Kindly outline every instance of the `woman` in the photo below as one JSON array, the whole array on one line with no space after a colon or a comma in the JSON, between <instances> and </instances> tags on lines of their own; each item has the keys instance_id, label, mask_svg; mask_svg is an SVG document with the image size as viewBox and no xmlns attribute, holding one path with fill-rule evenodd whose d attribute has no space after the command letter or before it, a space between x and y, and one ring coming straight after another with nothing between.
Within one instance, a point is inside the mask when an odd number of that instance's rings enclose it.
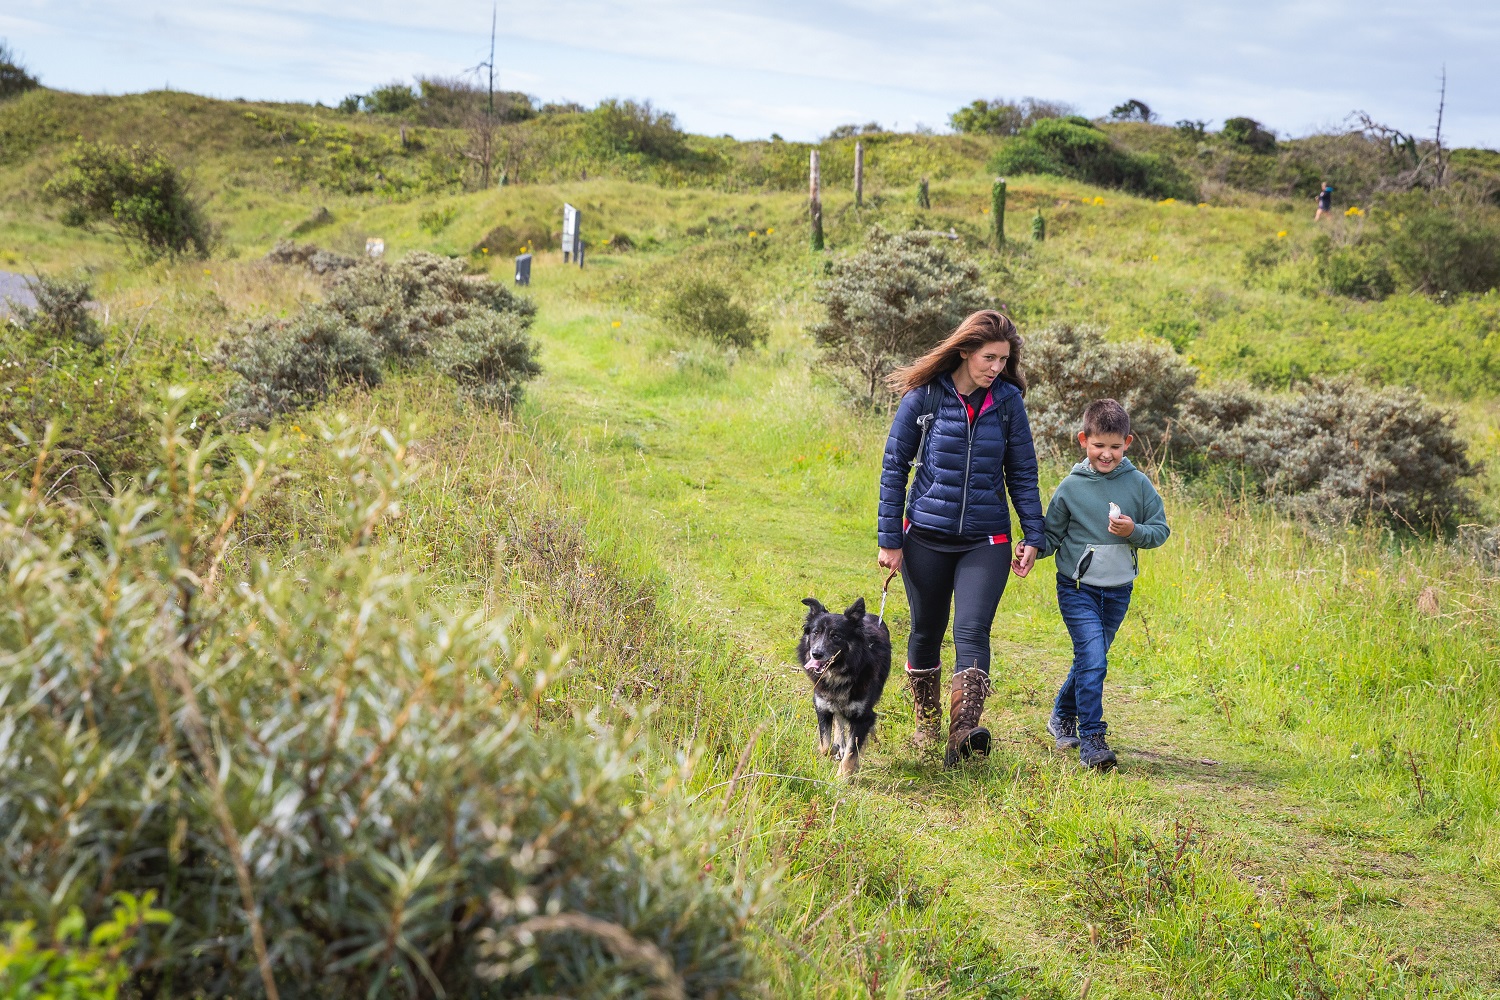
<instances>
[{"instance_id":1,"label":"woman","mask_svg":"<svg viewBox=\"0 0 1500 1000\"><path fill-rule=\"evenodd\" d=\"M945 764L953 767L961 757L989 752L990 734L978 723L989 690L990 630L1011 569L1024 577L1046 545L1038 486L1036 453L1022 397L1027 385L1020 369L1022 341L1010 319L996 311L985 310L970 315L938 347L888 376L887 385L902 396L885 450L878 517L879 566L902 573L912 617L906 669L915 704L917 747L932 747L941 739L941 647L952 604L955 659ZM1018 513L1025 539L1013 556L1006 493ZM906 490L909 470L914 470L910 492Z\"/></svg>"}]
</instances>

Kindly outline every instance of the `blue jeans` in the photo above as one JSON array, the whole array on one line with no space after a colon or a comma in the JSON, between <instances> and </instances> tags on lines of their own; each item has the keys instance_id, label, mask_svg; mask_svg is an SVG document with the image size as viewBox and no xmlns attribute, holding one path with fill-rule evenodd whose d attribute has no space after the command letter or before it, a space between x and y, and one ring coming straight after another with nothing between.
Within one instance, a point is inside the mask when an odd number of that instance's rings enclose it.
<instances>
[{"instance_id":1,"label":"blue jeans","mask_svg":"<svg viewBox=\"0 0 1500 1000\"><path fill-rule=\"evenodd\" d=\"M1103 721L1102 698L1107 668L1107 653L1128 610L1133 584L1104 588L1085 584L1080 585L1060 576L1058 580L1058 602L1060 611L1073 643L1074 657L1071 669L1058 694L1054 708L1055 715L1078 718L1079 737L1105 733L1108 725Z\"/></svg>"}]
</instances>

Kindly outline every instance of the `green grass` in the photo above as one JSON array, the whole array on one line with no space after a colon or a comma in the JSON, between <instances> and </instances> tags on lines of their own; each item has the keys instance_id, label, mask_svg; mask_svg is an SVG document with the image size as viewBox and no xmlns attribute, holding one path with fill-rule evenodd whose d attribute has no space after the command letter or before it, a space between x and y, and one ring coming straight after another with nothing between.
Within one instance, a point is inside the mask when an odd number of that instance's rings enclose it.
<instances>
[{"instance_id":1,"label":"green grass","mask_svg":"<svg viewBox=\"0 0 1500 1000\"><path fill-rule=\"evenodd\" d=\"M643 251L594 255L582 273L542 253L533 285L545 372L511 422L463 408L439 380L419 374L329 402L361 419L419 427L426 470L393 527L406 560L459 598L535 616L573 649L555 713L657 702L650 726L660 754L701 747L696 808L722 810L738 830L710 873L780 873L778 901L756 923L770 996L1078 997L1229 997L1500 996L1500 658L1495 581L1445 545L1368 530L1312 534L1254 505L1162 475L1175 536L1147 558L1131 615L1116 644L1105 704L1123 763L1113 776L1092 776L1052 749L1041 726L1070 658L1046 567L1010 587L995 626L996 690L986 714L997 743L989 761L949 773L903 744L913 719L899 680L887 692L877 744L856 781L841 785L815 750L806 681L790 667L803 598L879 600L871 524L885 417L849 409L814 373L812 288L823 263L807 250L799 193L654 186L611 177L469 194L353 195L287 185L263 165L231 173L207 137L198 177L226 243L214 260L135 268L103 237L62 229L32 197L7 198L0 210L0 268L91 269L114 330L109 348L180 355L185 373L216 385L204 356L227 325L319 295L314 279L253 259L325 205L335 220L300 237L352 251L377 234L395 255L417 248L468 254L493 227L551 226L563 199L583 208L587 233L627 232ZM1494 296L1441 304L1413 297L1358 304L1245 282L1243 251L1264 238L1308 239L1311 219L1255 196L1204 206L1152 203L1051 178L1011 179L1011 233L1040 206L1050 223L1047 243L984 251L988 181L977 169L934 176L932 212L918 214L907 186L875 175L865 210L831 190L825 211L835 252L854 245L868 224L951 226L983 260L993 293L1027 326L1066 318L1176 340L1214 378L1241 374L1274 385L1302 372L1356 369L1383 380L1412 381L1457 402L1479 453L1495 450ZM679 342L650 318L655 291L684 269L727 277L772 331L764 350L731 356ZM283 484L261 527L295 534L320 530L319 456L307 452L303 478ZM25 191L44 166L46 153L0 165L0 191ZM900 653L908 618L898 590L887 608ZM1418 610L1424 591L1437 600L1437 617Z\"/></svg>"}]
</instances>

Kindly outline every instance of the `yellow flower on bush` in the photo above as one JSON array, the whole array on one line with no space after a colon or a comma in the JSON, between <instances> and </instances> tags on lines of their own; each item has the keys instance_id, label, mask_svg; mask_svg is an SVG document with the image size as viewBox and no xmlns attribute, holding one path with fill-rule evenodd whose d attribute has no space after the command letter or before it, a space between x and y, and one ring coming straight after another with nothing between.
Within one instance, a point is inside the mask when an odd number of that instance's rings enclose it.
<instances>
[{"instance_id":1,"label":"yellow flower on bush","mask_svg":"<svg viewBox=\"0 0 1500 1000\"><path fill-rule=\"evenodd\" d=\"M1363 216L1365 214L1362 209L1357 206L1350 206L1344 214L1347 217Z\"/></svg>"},{"instance_id":2,"label":"yellow flower on bush","mask_svg":"<svg viewBox=\"0 0 1500 1000\"><path fill-rule=\"evenodd\" d=\"M1176 198L1169 197L1160 201L1159 204L1164 205L1176 205Z\"/></svg>"},{"instance_id":3,"label":"yellow flower on bush","mask_svg":"<svg viewBox=\"0 0 1500 1000\"><path fill-rule=\"evenodd\" d=\"M617 328L621 327L622 323L620 320L615 320L611 323L613 328Z\"/></svg>"},{"instance_id":4,"label":"yellow flower on bush","mask_svg":"<svg viewBox=\"0 0 1500 1000\"><path fill-rule=\"evenodd\" d=\"M774 227L766 229L766 235L774 234L775 230Z\"/></svg>"},{"instance_id":5,"label":"yellow flower on bush","mask_svg":"<svg viewBox=\"0 0 1500 1000\"><path fill-rule=\"evenodd\" d=\"M1209 207L1207 202L1200 202L1196 204L1198 208L1202 208Z\"/></svg>"},{"instance_id":6,"label":"yellow flower on bush","mask_svg":"<svg viewBox=\"0 0 1500 1000\"><path fill-rule=\"evenodd\" d=\"M1277 232L1276 237L1278 239L1285 238L1288 234L1288 230L1282 230Z\"/></svg>"},{"instance_id":7,"label":"yellow flower on bush","mask_svg":"<svg viewBox=\"0 0 1500 1000\"><path fill-rule=\"evenodd\" d=\"M486 255L490 252L488 247L482 247L481 249L482 253Z\"/></svg>"},{"instance_id":8,"label":"yellow flower on bush","mask_svg":"<svg viewBox=\"0 0 1500 1000\"><path fill-rule=\"evenodd\" d=\"M1100 196L1095 196L1092 200L1092 204L1097 206L1101 206L1105 204L1105 200Z\"/></svg>"},{"instance_id":9,"label":"yellow flower on bush","mask_svg":"<svg viewBox=\"0 0 1500 1000\"><path fill-rule=\"evenodd\" d=\"M755 238L759 235L757 231L751 230L748 234L750 238Z\"/></svg>"}]
</instances>

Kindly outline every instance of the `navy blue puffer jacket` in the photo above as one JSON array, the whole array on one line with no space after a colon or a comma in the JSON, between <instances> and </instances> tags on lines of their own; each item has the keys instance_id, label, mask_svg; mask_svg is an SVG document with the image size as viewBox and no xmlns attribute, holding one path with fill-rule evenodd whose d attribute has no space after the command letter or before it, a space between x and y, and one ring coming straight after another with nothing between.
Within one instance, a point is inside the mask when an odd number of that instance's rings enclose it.
<instances>
[{"instance_id":1,"label":"navy blue puffer jacket","mask_svg":"<svg viewBox=\"0 0 1500 1000\"><path fill-rule=\"evenodd\" d=\"M967 406L948 374L926 387L910 391L903 398L896 413L884 455L878 515L878 545L886 549L903 547L906 515L917 528L948 535L975 536L1009 534L1011 527L1006 492L1015 508L1027 543L1047 553L1034 443L1020 391L1011 383L996 381L971 426ZM927 437L923 462L916 470L910 510L903 512L908 474L921 437L918 419L926 412L928 391L941 391L942 401Z\"/></svg>"}]
</instances>

